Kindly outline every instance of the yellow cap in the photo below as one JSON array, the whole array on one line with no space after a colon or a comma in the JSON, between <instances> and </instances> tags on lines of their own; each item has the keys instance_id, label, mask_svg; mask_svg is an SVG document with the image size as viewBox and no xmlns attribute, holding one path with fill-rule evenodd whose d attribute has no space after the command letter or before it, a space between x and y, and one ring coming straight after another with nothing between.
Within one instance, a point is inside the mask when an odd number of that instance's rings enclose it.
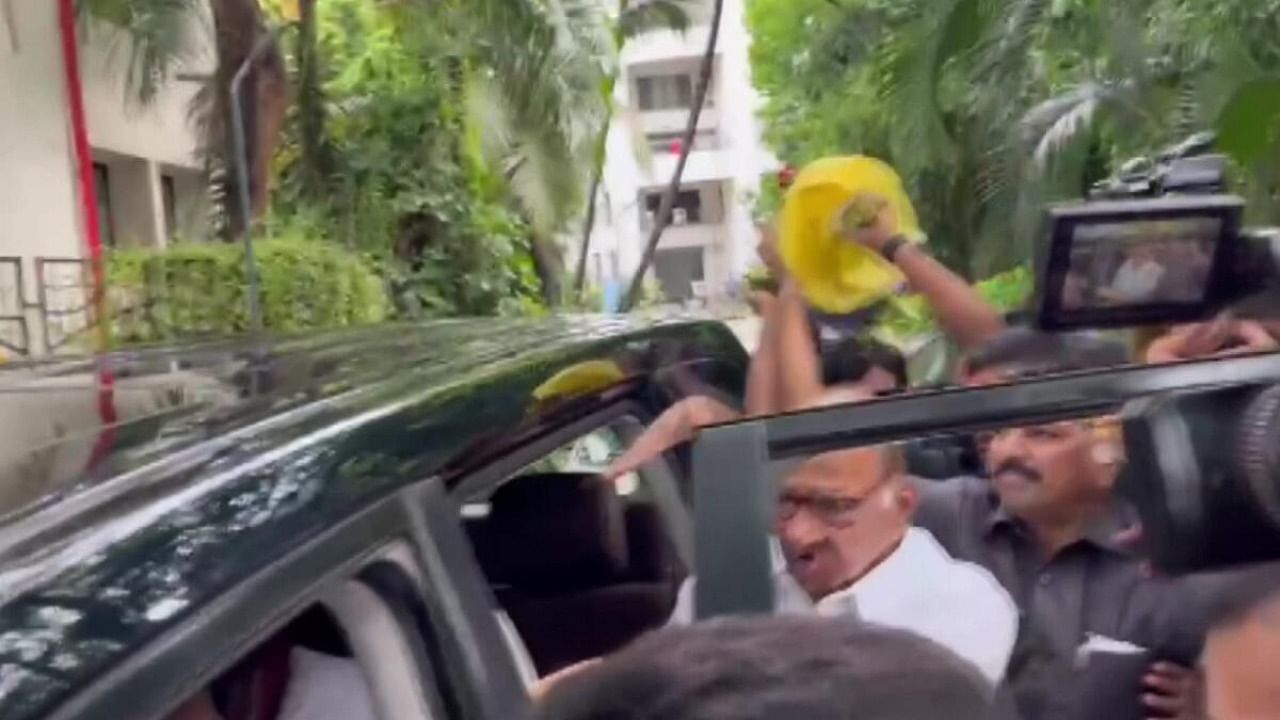
<instances>
[{"instance_id":1,"label":"yellow cap","mask_svg":"<svg viewBox=\"0 0 1280 720\"><path fill-rule=\"evenodd\" d=\"M871 305L890 295L906 281L900 271L876 252L839 237L837 233L839 215L856 196L866 193L883 197L894 210L901 233L912 241L921 242L925 240L914 210L898 175L887 163L865 156L821 158L802 169L786 195L781 216L779 250L784 263L809 303L818 310L833 313L848 313Z\"/></svg>"},{"instance_id":2,"label":"yellow cap","mask_svg":"<svg viewBox=\"0 0 1280 720\"><path fill-rule=\"evenodd\" d=\"M575 364L561 371L547 380L533 391L533 399L540 403L588 394L615 384L625 379L625 375L614 361L596 360Z\"/></svg>"}]
</instances>

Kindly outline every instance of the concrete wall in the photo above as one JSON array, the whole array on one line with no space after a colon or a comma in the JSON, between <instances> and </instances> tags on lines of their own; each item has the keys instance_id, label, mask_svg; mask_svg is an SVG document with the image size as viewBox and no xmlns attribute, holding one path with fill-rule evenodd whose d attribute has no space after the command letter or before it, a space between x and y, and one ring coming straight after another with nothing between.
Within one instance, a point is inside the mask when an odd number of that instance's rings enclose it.
<instances>
[{"instance_id":1,"label":"concrete wall","mask_svg":"<svg viewBox=\"0 0 1280 720\"><path fill-rule=\"evenodd\" d=\"M22 257L25 303L35 303L38 297L35 257L80 258L85 244L68 116L56 3L52 0L7 0L11 12L0 16L0 154L0 256ZM125 74L129 59L128 42L115 31L81 25L81 68L88 132L96 161L108 163L112 177L112 214L116 223L116 234L130 244L162 245L169 234L165 226L163 196L159 180L162 166L185 173L177 205L198 208L203 192L197 179L196 136L187 119L188 104L196 85L176 80L168 83L150 106L126 99ZM215 64L208 19L196 18L189 29L192 52L180 70L192 73L209 72ZM28 322L36 349L43 345L39 337L40 312L28 307ZM187 236L197 234L195 224L184 229Z\"/></svg>"}]
</instances>

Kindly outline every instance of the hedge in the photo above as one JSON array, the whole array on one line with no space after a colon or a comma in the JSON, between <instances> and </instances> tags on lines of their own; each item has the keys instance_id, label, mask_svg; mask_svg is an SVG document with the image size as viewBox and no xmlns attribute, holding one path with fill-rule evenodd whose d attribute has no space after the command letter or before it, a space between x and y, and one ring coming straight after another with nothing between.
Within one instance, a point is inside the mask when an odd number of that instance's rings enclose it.
<instances>
[{"instance_id":1,"label":"hedge","mask_svg":"<svg viewBox=\"0 0 1280 720\"><path fill-rule=\"evenodd\" d=\"M207 336L223 336L248 331L247 278L242 244L183 243L164 250L129 249L114 251L107 258L108 301L112 315L112 340L118 345ZM384 283L372 265L363 258L327 242L275 238L254 244L264 328L281 333L373 323L386 319L390 308Z\"/></svg>"}]
</instances>

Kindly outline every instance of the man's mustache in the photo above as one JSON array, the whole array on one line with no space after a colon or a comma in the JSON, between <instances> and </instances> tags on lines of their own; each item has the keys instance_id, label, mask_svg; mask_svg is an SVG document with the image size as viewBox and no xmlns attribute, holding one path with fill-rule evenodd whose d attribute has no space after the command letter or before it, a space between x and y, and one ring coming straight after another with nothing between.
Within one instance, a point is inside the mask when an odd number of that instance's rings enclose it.
<instances>
[{"instance_id":1,"label":"man's mustache","mask_svg":"<svg viewBox=\"0 0 1280 720\"><path fill-rule=\"evenodd\" d=\"M994 471L993 475L1013 474L1021 476L1025 480L1031 482L1040 482L1042 477L1039 472L1018 460L1014 459L1010 459L999 464Z\"/></svg>"}]
</instances>

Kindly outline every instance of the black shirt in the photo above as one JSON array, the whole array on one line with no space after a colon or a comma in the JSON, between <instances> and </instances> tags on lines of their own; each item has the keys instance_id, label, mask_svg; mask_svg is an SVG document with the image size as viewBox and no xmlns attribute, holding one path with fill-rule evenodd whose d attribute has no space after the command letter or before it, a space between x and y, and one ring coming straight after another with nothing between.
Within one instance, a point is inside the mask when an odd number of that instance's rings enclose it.
<instances>
[{"instance_id":1,"label":"black shirt","mask_svg":"<svg viewBox=\"0 0 1280 720\"><path fill-rule=\"evenodd\" d=\"M1138 560L1113 542L1114 535L1132 524L1132 517L1119 505L1099 520L1082 539L1045 561L1028 529L1002 509L986 479L964 477L938 482L920 481L921 501L915 523L931 532L953 557L982 565L989 570L1013 597L1021 613L1019 636L1006 678L1024 720L1075 720L1076 652L1090 633L1130 642L1151 650L1154 658L1191 666L1198 656L1204 632L1199 603L1186 582L1145 577Z\"/></svg>"}]
</instances>

